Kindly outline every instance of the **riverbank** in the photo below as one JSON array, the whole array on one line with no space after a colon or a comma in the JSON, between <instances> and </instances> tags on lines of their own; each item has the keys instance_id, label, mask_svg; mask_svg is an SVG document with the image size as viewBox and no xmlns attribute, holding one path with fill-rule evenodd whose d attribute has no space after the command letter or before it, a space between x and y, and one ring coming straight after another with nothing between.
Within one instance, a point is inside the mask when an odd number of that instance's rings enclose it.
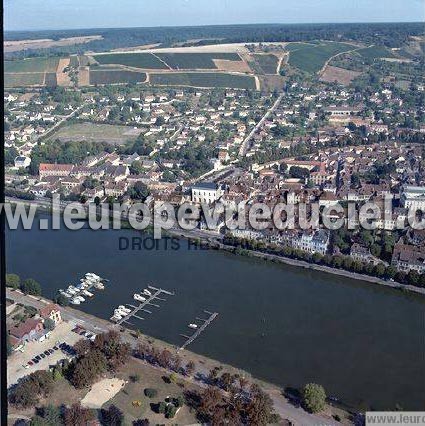
<instances>
[{"instance_id":1,"label":"riverbank","mask_svg":"<svg viewBox=\"0 0 425 426\"><path fill-rule=\"evenodd\" d=\"M213 369L218 367L221 373L226 371L232 374L238 374L259 385L268 393L274 402L275 410L283 419L288 419L297 425L309 426L322 425L352 424L349 413L337 407L327 405L323 413L314 415L307 412L297 405L293 405L283 394L282 388L271 383L263 381L254 377L249 373L243 370L187 350L178 352L184 366L190 361L195 361L197 372L205 376ZM168 343L139 332L122 327L100 318L71 307L61 307L61 311L63 320L78 324L93 333L98 333L120 329L122 341L129 343L135 349L139 343L149 344L161 352L165 348L175 354L177 347ZM22 303L39 309L53 302L47 298L24 295L20 290L12 290L8 288L6 292L6 297L18 303ZM336 422L333 417L337 415L341 418L342 422ZM193 381L198 384L198 381Z\"/></svg>"},{"instance_id":2,"label":"riverbank","mask_svg":"<svg viewBox=\"0 0 425 426\"><path fill-rule=\"evenodd\" d=\"M249 253L244 256L250 256L265 260L276 262L306 269L319 271L352 279L380 285L395 290L425 296L425 288L409 285L372 276L335 268L329 266L316 264L301 260L257 251L245 248L244 252ZM223 244L220 236L212 232L198 230L188 231L180 229L163 230L164 235L170 235L179 238L183 238L204 244L214 249L221 250L232 253L236 255L244 255L236 251L237 247L229 245ZM24 200L7 198L7 202L14 204L35 205L43 210L42 213L48 214L52 213L51 206L44 201L34 200ZM122 229L133 229L125 218L121 218L122 224ZM149 232L148 228L145 232ZM64 204L60 206L63 208Z\"/></svg>"},{"instance_id":3,"label":"riverbank","mask_svg":"<svg viewBox=\"0 0 425 426\"><path fill-rule=\"evenodd\" d=\"M306 269L314 270L345 277L352 279L378 284L398 291L407 292L418 294L425 296L425 288L418 287L387 280L372 276L353 272L312 263L305 261L261 252L248 249L244 249L245 254L236 251L238 247L224 244L217 239L214 243L210 242L214 235L202 237L198 234L194 237L187 231L180 231L168 230L167 232L173 236L181 238L183 237L190 240L197 241L208 246L213 249L222 250L237 255L251 257L255 257L261 259L285 264Z\"/></svg>"}]
</instances>

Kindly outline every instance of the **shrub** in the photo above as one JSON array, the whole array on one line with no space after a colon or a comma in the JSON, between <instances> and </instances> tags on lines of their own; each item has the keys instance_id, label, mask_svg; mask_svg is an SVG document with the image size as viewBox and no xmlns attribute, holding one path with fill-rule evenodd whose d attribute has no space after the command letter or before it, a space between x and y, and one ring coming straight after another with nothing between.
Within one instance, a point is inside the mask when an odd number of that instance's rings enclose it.
<instances>
[{"instance_id":1,"label":"shrub","mask_svg":"<svg viewBox=\"0 0 425 426\"><path fill-rule=\"evenodd\" d=\"M326 395L324 388L320 385L312 383L308 383L304 388L303 394L303 398L304 404L308 410L314 413L322 411L325 407Z\"/></svg>"},{"instance_id":2,"label":"shrub","mask_svg":"<svg viewBox=\"0 0 425 426\"><path fill-rule=\"evenodd\" d=\"M157 396L157 390L152 388L146 388L144 391L145 396L149 398L153 398Z\"/></svg>"}]
</instances>

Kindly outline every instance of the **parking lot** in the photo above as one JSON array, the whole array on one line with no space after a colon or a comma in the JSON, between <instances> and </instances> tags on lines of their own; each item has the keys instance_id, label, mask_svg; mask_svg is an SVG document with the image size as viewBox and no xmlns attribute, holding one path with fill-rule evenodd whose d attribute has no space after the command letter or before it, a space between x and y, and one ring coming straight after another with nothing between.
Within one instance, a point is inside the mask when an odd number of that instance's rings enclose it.
<instances>
[{"instance_id":1,"label":"parking lot","mask_svg":"<svg viewBox=\"0 0 425 426\"><path fill-rule=\"evenodd\" d=\"M41 342L31 342L26 344L24 348L24 352L16 351L8 358L8 367L7 371L8 379L8 386L15 384L20 378L37 370L47 370L51 366L55 365L59 360L72 357L72 350L67 350L65 344L72 346L79 340L86 337L83 330L68 322L62 322L57 325L48 338ZM93 334L89 336L93 338ZM38 362L34 362L35 358Z\"/></svg>"}]
</instances>

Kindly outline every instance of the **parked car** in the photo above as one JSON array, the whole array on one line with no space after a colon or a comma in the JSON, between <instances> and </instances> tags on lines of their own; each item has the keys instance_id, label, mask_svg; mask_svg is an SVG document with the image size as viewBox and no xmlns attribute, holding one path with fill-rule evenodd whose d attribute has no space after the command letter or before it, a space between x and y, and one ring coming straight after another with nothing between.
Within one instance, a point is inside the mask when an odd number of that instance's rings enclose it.
<instances>
[{"instance_id":1,"label":"parked car","mask_svg":"<svg viewBox=\"0 0 425 426\"><path fill-rule=\"evenodd\" d=\"M34 363L32 360L28 361L27 365L28 364L30 366L34 365Z\"/></svg>"},{"instance_id":2,"label":"parked car","mask_svg":"<svg viewBox=\"0 0 425 426\"><path fill-rule=\"evenodd\" d=\"M43 353L40 354L41 358L45 358L47 356Z\"/></svg>"},{"instance_id":3,"label":"parked car","mask_svg":"<svg viewBox=\"0 0 425 426\"><path fill-rule=\"evenodd\" d=\"M49 349L48 350L49 354L53 354L54 352L55 351L51 348Z\"/></svg>"}]
</instances>

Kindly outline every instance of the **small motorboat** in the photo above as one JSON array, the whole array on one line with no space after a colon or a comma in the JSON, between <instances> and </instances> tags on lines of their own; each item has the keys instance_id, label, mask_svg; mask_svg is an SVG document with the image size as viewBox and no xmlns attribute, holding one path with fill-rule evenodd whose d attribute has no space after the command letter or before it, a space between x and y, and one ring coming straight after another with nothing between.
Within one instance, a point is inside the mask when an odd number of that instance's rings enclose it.
<instances>
[{"instance_id":1,"label":"small motorboat","mask_svg":"<svg viewBox=\"0 0 425 426\"><path fill-rule=\"evenodd\" d=\"M193 323L192 323L188 325L189 328L196 329L198 328L198 325Z\"/></svg>"},{"instance_id":2,"label":"small motorboat","mask_svg":"<svg viewBox=\"0 0 425 426\"><path fill-rule=\"evenodd\" d=\"M68 293L68 292L61 289L60 291L59 289L59 293L64 296L68 298L71 298L72 296L72 295Z\"/></svg>"},{"instance_id":3,"label":"small motorboat","mask_svg":"<svg viewBox=\"0 0 425 426\"><path fill-rule=\"evenodd\" d=\"M73 304L78 305L81 303L80 299L77 297L73 297L70 302Z\"/></svg>"},{"instance_id":4,"label":"small motorboat","mask_svg":"<svg viewBox=\"0 0 425 426\"><path fill-rule=\"evenodd\" d=\"M127 314L131 312L131 309L124 307L126 306L121 305L119 307L118 305L118 309L121 311L126 313Z\"/></svg>"},{"instance_id":5,"label":"small motorboat","mask_svg":"<svg viewBox=\"0 0 425 426\"><path fill-rule=\"evenodd\" d=\"M86 299L81 296L79 295L74 298L80 300L80 302L84 302L85 300Z\"/></svg>"},{"instance_id":6,"label":"small motorboat","mask_svg":"<svg viewBox=\"0 0 425 426\"><path fill-rule=\"evenodd\" d=\"M137 293L136 292L133 296L134 299L141 302L145 302L146 300L146 298L141 295Z\"/></svg>"},{"instance_id":7,"label":"small motorboat","mask_svg":"<svg viewBox=\"0 0 425 426\"><path fill-rule=\"evenodd\" d=\"M84 296L93 297L94 295L94 294L85 289L83 291L82 289L82 294L86 295Z\"/></svg>"},{"instance_id":8,"label":"small motorboat","mask_svg":"<svg viewBox=\"0 0 425 426\"><path fill-rule=\"evenodd\" d=\"M144 294L148 296L152 296L152 294L148 289L144 289L143 291L143 295Z\"/></svg>"}]
</instances>

